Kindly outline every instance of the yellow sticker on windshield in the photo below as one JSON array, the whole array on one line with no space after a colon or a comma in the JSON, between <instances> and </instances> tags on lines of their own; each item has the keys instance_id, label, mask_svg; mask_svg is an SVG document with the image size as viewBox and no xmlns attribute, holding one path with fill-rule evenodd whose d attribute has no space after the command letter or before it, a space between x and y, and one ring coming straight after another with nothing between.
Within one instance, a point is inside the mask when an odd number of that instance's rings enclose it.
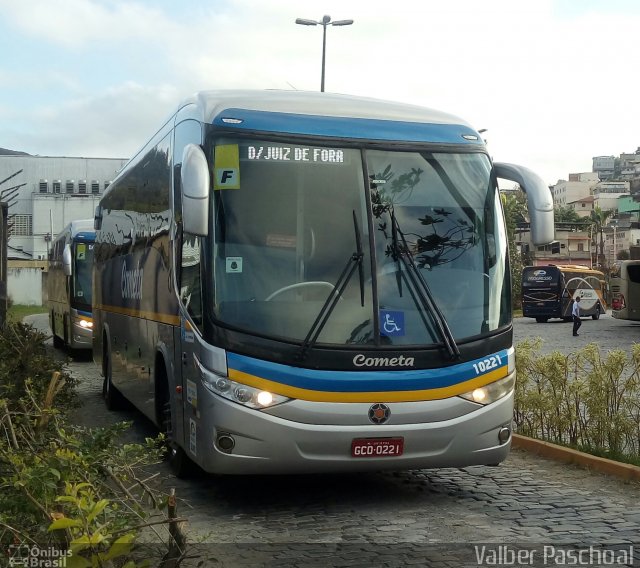
<instances>
[{"instance_id":1,"label":"yellow sticker on windshield","mask_svg":"<svg viewBox=\"0 0 640 568\"><path fill-rule=\"evenodd\" d=\"M76 259L79 260L85 260L86 258L86 246L87 245L78 243L76 249Z\"/></svg>"},{"instance_id":2,"label":"yellow sticker on windshield","mask_svg":"<svg viewBox=\"0 0 640 568\"><path fill-rule=\"evenodd\" d=\"M214 190L233 189L240 189L240 171L239 148L237 144L231 144L229 145L220 145L215 147L214 172Z\"/></svg>"}]
</instances>

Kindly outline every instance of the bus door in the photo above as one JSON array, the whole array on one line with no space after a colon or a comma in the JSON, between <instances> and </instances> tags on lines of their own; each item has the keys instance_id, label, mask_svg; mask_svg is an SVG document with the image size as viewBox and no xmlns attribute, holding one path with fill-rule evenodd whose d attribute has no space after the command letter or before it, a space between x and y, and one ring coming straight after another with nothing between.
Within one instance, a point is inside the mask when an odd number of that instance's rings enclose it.
<instances>
[{"instance_id":1,"label":"bus door","mask_svg":"<svg viewBox=\"0 0 640 568\"><path fill-rule=\"evenodd\" d=\"M204 445L198 441L198 432L203 429L201 409L198 403L206 398L198 391L204 388L200 376L200 365L205 361L207 368L218 368L209 360L213 352L202 338L202 328L203 314L202 310L201 261L201 237L185 234L182 236L181 261L178 286L181 305L179 326L174 344L178 353L175 359L175 387L182 392L182 397L173 397L172 412L175 441L179 441L191 459L196 460Z\"/></svg>"}]
</instances>

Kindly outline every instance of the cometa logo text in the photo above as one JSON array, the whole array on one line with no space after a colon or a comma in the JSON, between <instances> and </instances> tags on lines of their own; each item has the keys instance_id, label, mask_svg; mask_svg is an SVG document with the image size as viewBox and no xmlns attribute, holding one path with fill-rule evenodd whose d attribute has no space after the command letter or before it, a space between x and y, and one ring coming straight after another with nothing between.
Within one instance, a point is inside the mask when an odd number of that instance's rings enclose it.
<instances>
[{"instance_id":1,"label":"cometa logo text","mask_svg":"<svg viewBox=\"0 0 640 568\"><path fill-rule=\"evenodd\" d=\"M406 357L402 356L389 358L383 357L367 357L363 354L354 355L353 362L356 367L410 367L414 366L414 357Z\"/></svg>"}]
</instances>

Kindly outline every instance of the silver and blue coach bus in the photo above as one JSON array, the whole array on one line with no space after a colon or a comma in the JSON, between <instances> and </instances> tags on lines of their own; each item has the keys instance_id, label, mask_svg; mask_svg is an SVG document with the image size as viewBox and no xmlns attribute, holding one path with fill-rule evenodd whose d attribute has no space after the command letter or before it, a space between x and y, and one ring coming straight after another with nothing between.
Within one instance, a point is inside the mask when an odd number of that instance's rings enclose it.
<instances>
[{"instance_id":1,"label":"silver and blue coach bus","mask_svg":"<svg viewBox=\"0 0 640 568\"><path fill-rule=\"evenodd\" d=\"M494 464L504 460L509 452L515 381L510 282L506 235L497 178L515 181L527 192L535 244L550 243L554 238L552 201L548 186L529 169L492 162L480 134L456 117L416 106L326 93L262 91L213 91L199 93L184 102L116 177L96 209L94 358L104 374L104 397L109 408L126 398L166 432L174 471L182 475L193 461L209 472L224 474L288 473L396 469Z\"/></svg>"},{"instance_id":2,"label":"silver and blue coach bus","mask_svg":"<svg viewBox=\"0 0 640 568\"><path fill-rule=\"evenodd\" d=\"M92 314L92 283L93 257L95 238L94 219L71 221L53 241L49 254L49 265L47 277L47 288L50 326L52 333L54 346L58 348L68 347L74 349L91 349L93 321Z\"/></svg>"}]
</instances>

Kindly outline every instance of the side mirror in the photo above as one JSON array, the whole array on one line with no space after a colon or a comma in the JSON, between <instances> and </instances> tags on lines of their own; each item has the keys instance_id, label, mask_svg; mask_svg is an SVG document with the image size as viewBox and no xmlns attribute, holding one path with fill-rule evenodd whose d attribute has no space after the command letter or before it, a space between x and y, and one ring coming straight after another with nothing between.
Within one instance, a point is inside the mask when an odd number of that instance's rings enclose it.
<instances>
[{"instance_id":1,"label":"side mirror","mask_svg":"<svg viewBox=\"0 0 640 568\"><path fill-rule=\"evenodd\" d=\"M94 218L94 228L96 231L101 229L102 221L102 208L99 204L95 209Z\"/></svg>"},{"instance_id":2,"label":"side mirror","mask_svg":"<svg viewBox=\"0 0 640 568\"><path fill-rule=\"evenodd\" d=\"M528 210L531 222L531 235L533 244L537 246L550 244L555 238L555 230L553 206L553 201L549 187L545 183L537 174L527 168L513 164L501 163L494 163L494 170L496 177L518 183L525 193L527 198Z\"/></svg>"},{"instance_id":3,"label":"side mirror","mask_svg":"<svg viewBox=\"0 0 640 568\"><path fill-rule=\"evenodd\" d=\"M205 154L200 146L193 144L188 144L183 151L182 164L180 171L182 203L183 232L205 237L208 233L209 195L210 189L210 181L209 168Z\"/></svg>"},{"instance_id":4,"label":"side mirror","mask_svg":"<svg viewBox=\"0 0 640 568\"><path fill-rule=\"evenodd\" d=\"M70 245L66 244L63 250L62 260L64 273L67 277L72 275L72 254Z\"/></svg>"}]
</instances>

